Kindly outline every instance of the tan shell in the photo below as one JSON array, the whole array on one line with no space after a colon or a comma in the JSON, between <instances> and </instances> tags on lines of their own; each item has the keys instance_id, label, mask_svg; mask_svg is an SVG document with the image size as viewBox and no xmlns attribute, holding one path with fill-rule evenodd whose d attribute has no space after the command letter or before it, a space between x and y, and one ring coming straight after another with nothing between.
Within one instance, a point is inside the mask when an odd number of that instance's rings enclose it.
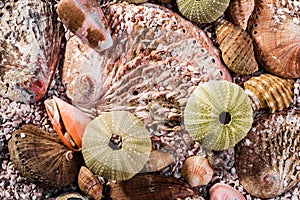
<instances>
[{"instance_id":1,"label":"tan shell","mask_svg":"<svg viewBox=\"0 0 300 200\"><path fill-rule=\"evenodd\" d=\"M211 187L209 191L210 199L211 200L246 200L246 199L241 192L230 186L226 184L222 183L216 183Z\"/></svg>"},{"instance_id":2,"label":"tan shell","mask_svg":"<svg viewBox=\"0 0 300 200\"><path fill-rule=\"evenodd\" d=\"M248 75L253 73L258 70L258 65L255 59L254 54L253 44L252 40L250 36L246 31L239 27L225 20L221 20L219 24L216 29L217 42L219 45L222 52L222 57L224 62L227 66L230 69L234 72L244 75Z\"/></svg>"},{"instance_id":3,"label":"tan shell","mask_svg":"<svg viewBox=\"0 0 300 200\"><path fill-rule=\"evenodd\" d=\"M164 152L157 150L152 150L149 156L148 160L143 168L140 173L160 171L165 168L169 165L174 162L172 153Z\"/></svg>"},{"instance_id":4,"label":"tan shell","mask_svg":"<svg viewBox=\"0 0 300 200\"><path fill-rule=\"evenodd\" d=\"M244 87L245 91L251 99L251 105L254 110L264 109L268 109L270 113L274 113L276 111L280 111L288 107L292 103L293 99L293 90L295 81L292 79L286 79L280 78L276 76L268 74L262 74L259 76L250 78L248 81L244 82Z\"/></svg>"},{"instance_id":5,"label":"tan shell","mask_svg":"<svg viewBox=\"0 0 300 200\"><path fill-rule=\"evenodd\" d=\"M232 22L236 25L240 27L245 30L246 30L248 22L248 20L254 9L255 1L256 0L231 0L228 9L228 14Z\"/></svg>"},{"instance_id":6,"label":"tan shell","mask_svg":"<svg viewBox=\"0 0 300 200\"><path fill-rule=\"evenodd\" d=\"M86 197L76 192L69 192L62 194L55 198L55 200L89 200L88 197Z\"/></svg>"},{"instance_id":7,"label":"tan shell","mask_svg":"<svg viewBox=\"0 0 300 200\"><path fill-rule=\"evenodd\" d=\"M182 168L181 173L185 180L193 187L201 186L202 185L206 185L211 181L213 174L213 170L210 165L207 158L204 156L194 156L187 158L184 163Z\"/></svg>"}]
</instances>

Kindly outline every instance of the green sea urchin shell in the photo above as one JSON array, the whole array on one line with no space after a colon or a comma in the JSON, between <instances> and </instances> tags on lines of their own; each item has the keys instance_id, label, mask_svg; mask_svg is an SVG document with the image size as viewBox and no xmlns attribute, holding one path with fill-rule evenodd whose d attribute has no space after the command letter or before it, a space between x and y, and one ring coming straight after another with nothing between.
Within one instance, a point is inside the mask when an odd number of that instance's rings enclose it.
<instances>
[{"instance_id":1,"label":"green sea urchin shell","mask_svg":"<svg viewBox=\"0 0 300 200\"><path fill-rule=\"evenodd\" d=\"M178 8L181 14L192 21L196 22L205 23L209 23L214 21L223 15L223 14L229 5L230 0L176 0Z\"/></svg>"},{"instance_id":2,"label":"green sea urchin shell","mask_svg":"<svg viewBox=\"0 0 300 200\"><path fill-rule=\"evenodd\" d=\"M241 87L233 83L226 81L209 81L209 82L201 84L196 88L188 100L184 113L184 125L187 130L195 140L199 140L206 148L214 150L223 150L233 146L246 136L247 132L250 130L252 123L252 113L253 113L249 99Z\"/></svg>"},{"instance_id":3,"label":"green sea urchin shell","mask_svg":"<svg viewBox=\"0 0 300 200\"><path fill-rule=\"evenodd\" d=\"M113 111L104 113L93 120L87 125L83 138L82 151L84 159L88 168L92 170L95 173L107 179L122 180L126 180L130 178L140 171L148 160L152 147L149 134L143 123L136 117L128 111ZM122 148L113 147L111 140L112 134L117 135L121 138L122 144Z\"/></svg>"}]
</instances>

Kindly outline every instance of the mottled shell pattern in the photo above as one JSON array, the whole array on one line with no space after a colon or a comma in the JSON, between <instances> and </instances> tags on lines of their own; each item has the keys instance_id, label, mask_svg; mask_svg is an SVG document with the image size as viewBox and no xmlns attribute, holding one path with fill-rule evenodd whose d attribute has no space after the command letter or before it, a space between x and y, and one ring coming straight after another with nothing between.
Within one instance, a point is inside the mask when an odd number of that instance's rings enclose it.
<instances>
[{"instance_id":1,"label":"mottled shell pattern","mask_svg":"<svg viewBox=\"0 0 300 200\"><path fill-rule=\"evenodd\" d=\"M300 78L300 28L299 19L300 21L299 11L289 11L288 5L282 5L282 2L286 2L288 1L268 0L256 0L255 9L249 21L249 27L251 31L251 35L254 41L258 60L266 70L273 74L286 78ZM291 14L285 13L286 8ZM294 14L294 17L290 16Z\"/></svg>"},{"instance_id":2,"label":"mottled shell pattern","mask_svg":"<svg viewBox=\"0 0 300 200\"><path fill-rule=\"evenodd\" d=\"M54 189L59 189L73 183L77 177L80 167L83 163L82 155L71 151L62 143L58 136L52 133L49 133L33 125L27 124L22 126L19 130L14 131L8 145L11 158L16 170L20 172L22 176L35 183L45 188Z\"/></svg>"},{"instance_id":3,"label":"mottled shell pattern","mask_svg":"<svg viewBox=\"0 0 300 200\"><path fill-rule=\"evenodd\" d=\"M237 146L236 151L236 166L239 179L245 190L251 195L261 198L272 198L285 192L297 184L300 180L300 172L299 168L300 164L300 133L300 111L292 110L283 110L285 111L276 112L272 114L265 113L257 117L254 121L252 129L249 132L246 138L241 141Z\"/></svg>"},{"instance_id":4,"label":"mottled shell pattern","mask_svg":"<svg viewBox=\"0 0 300 200\"><path fill-rule=\"evenodd\" d=\"M238 73L244 75L248 75L253 73L258 70L258 65L254 55L253 42L249 34L244 30L238 26L235 25L230 22L225 20L221 20L218 25L215 32L217 37L216 40L222 53L222 58L227 67L233 71L233 72Z\"/></svg>"},{"instance_id":5,"label":"mottled shell pattern","mask_svg":"<svg viewBox=\"0 0 300 200\"><path fill-rule=\"evenodd\" d=\"M222 183L216 183L211 187L209 191L210 199L211 200L246 200L246 199L241 192L230 186L226 184Z\"/></svg>"},{"instance_id":6,"label":"mottled shell pattern","mask_svg":"<svg viewBox=\"0 0 300 200\"><path fill-rule=\"evenodd\" d=\"M268 109L270 113L274 113L276 111L280 111L285 108L289 107L293 100L293 92L295 80L291 79L286 79L280 78L276 76L268 74L261 74L260 76L251 78L244 83L244 88L251 101L251 103L253 110Z\"/></svg>"},{"instance_id":7,"label":"mottled shell pattern","mask_svg":"<svg viewBox=\"0 0 300 200\"><path fill-rule=\"evenodd\" d=\"M223 15L225 11L229 5L230 0L176 0L179 11L181 14L190 20L194 22L207 23L209 23L213 22Z\"/></svg>"},{"instance_id":8,"label":"mottled shell pattern","mask_svg":"<svg viewBox=\"0 0 300 200\"><path fill-rule=\"evenodd\" d=\"M194 139L200 141L204 147L214 150L224 150L230 147L232 147L245 137L247 133L250 129L252 124L252 113L253 113L249 99L247 95L241 87L233 83L226 81L208 81L210 82L200 84L189 98L184 113L184 124L186 129Z\"/></svg>"}]
</instances>

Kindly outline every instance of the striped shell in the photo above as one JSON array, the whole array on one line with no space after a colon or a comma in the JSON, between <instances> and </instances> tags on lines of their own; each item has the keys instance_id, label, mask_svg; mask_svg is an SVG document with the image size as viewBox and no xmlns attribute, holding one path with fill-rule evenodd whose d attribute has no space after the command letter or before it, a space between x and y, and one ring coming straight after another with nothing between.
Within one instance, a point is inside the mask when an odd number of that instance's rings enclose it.
<instances>
[{"instance_id":1,"label":"striped shell","mask_svg":"<svg viewBox=\"0 0 300 200\"><path fill-rule=\"evenodd\" d=\"M232 22L236 25L240 27L245 30L246 30L248 22L248 20L254 9L255 1L256 0L231 0L228 9L228 14Z\"/></svg>"},{"instance_id":2,"label":"striped shell","mask_svg":"<svg viewBox=\"0 0 300 200\"><path fill-rule=\"evenodd\" d=\"M32 182L48 189L60 189L74 182L77 177L80 167L84 163L81 155L71 151L62 143L58 136L44 131L33 125L25 124L18 130L13 133L8 145L11 159L15 167L21 174L23 176Z\"/></svg>"},{"instance_id":3,"label":"striped shell","mask_svg":"<svg viewBox=\"0 0 300 200\"><path fill-rule=\"evenodd\" d=\"M141 170L147 161L152 147L149 134L143 123L136 117L128 111L113 111L104 113L93 120L86 127L82 142L82 153L87 167L96 174L107 179L121 180L125 180L129 179ZM118 135L121 139L121 147L114 144L111 140L113 135Z\"/></svg>"},{"instance_id":4,"label":"striped shell","mask_svg":"<svg viewBox=\"0 0 300 200\"><path fill-rule=\"evenodd\" d=\"M211 187L209 191L210 199L213 200L246 200L246 199L241 192L226 184L222 183L216 183Z\"/></svg>"},{"instance_id":5,"label":"striped shell","mask_svg":"<svg viewBox=\"0 0 300 200\"><path fill-rule=\"evenodd\" d=\"M246 138L236 146L236 159L235 159L238 177L240 182L248 193L256 197L263 198L273 198L287 191L294 186L300 181L300 154L300 111L292 110L279 111L272 114L265 113L257 117L254 121L252 129L249 132Z\"/></svg>"},{"instance_id":6,"label":"striped shell","mask_svg":"<svg viewBox=\"0 0 300 200\"><path fill-rule=\"evenodd\" d=\"M254 54L253 43L251 38L246 31L239 27L225 20L221 20L220 24L217 27L215 32L216 32L217 39L216 40L222 52L222 58L227 67L233 71L233 72L238 73L244 75L248 75L253 73L258 70L258 65L255 58Z\"/></svg>"},{"instance_id":7,"label":"striped shell","mask_svg":"<svg viewBox=\"0 0 300 200\"><path fill-rule=\"evenodd\" d=\"M201 84L197 87L189 98L184 113L184 123L185 127L189 133L195 140L199 140L203 145L209 149L218 150L223 150L233 146L246 136L247 132L250 130L252 123L252 110L250 101L243 89L236 84L226 81L209 81L209 82Z\"/></svg>"},{"instance_id":8,"label":"striped shell","mask_svg":"<svg viewBox=\"0 0 300 200\"><path fill-rule=\"evenodd\" d=\"M295 81L292 79L285 79L275 76L268 74L262 74L259 76L250 78L248 81L244 82L244 87L245 91L250 98L251 99L251 103L253 110L268 109L270 113L274 113L276 111L280 111L288 107L292 103L293 99L293 90Z\"/></svg>"},{"instance_id":9,"label":"striped shell","mask_svg":"<svg viewBox=\"0 0 300 200\"><path fill-rule=\"evenodd\" d=\"M294 22L297 18L293 18L288 14L278 15L279 11L286 10L282 5L276 5L282 1L272 0L265 0L261 1L257 0L254 11L249 21L251 35L255 44L258 60L266 70L273 74L286 78L296 78L300 77L300 25ZM300 18L299 14L294 15L298 16L298 22Z\"/></svg>"},{"instance_id":10,"label":"striped shell","mask_svg":"<svg viewBox=\"0 0 300 200\"><path fill-rule=\"evenodd\" d=\"M179 11L181 14L190 20L194 22L207 23L209 23L213 22L223 15L225 11L229 5L230 0L176 0Z\"/></svg>"}]
</instances>

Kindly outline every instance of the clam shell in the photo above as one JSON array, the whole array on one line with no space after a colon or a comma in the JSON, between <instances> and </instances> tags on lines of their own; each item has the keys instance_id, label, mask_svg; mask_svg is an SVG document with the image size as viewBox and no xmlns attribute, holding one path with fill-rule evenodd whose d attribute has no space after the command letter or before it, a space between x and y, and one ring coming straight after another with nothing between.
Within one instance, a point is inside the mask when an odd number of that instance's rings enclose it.
<instances>
[{"instance_id":1,"label":"clam shell","mask_svg":"<svg viewBox=\"0 0 300 200\"><path fill-rule=\"evenodd\" d=\"M48 189L59 189L73 183L77 177L80 167L83 163L82 155L69 151L67 147L62 143L58 136L44 131L33 125L27 124L22 126L19 130L14 131L8 145L11 159L15 167L21 174L23 176L32 182Z\"/></svg>"},{"instance_id":2,"label":"clam shell","mask_svg":"<svg viewBox=\"0 0 300 200\"><path fill-rule=\"evenodd\" d=\"M93 120L87 125L83 138L82 145L82 153L87 167L100 176L108 179L121 180L126 180L130 178L140 171L148 160L152 147L149 134L143 123L136 117L128 111L114 111L110 112L104 113ZM112 145L110 140L113 134L120 136L122 141L122 148L116 148Z\"/></svg>"},{"instance_id":3,"label":"clam shell","mask_svg":"<svg viewBox=\"0 0 300 200\"><path fill-rule=\"evenodd\" d=\"M246 30L248 22L248 20L254 10L255 0L231 0L228 9L228 14L232 22L236 25L240 27L245 30Z\"/></svg>"},{"instance_id":4,"label":"clam shell","mask_svg":"<svg viewBox=\"0 0 300 200\"><path fill-rule=\"evenodd\" d=\"M229 5L230 0L200 0L202 1L196 0L176 0L179 11L181 14L190 20L196 22L205 23L209 23L214 21L221 17Z\"/></svg>"},{"instance_id":5,"label":"clam shell","mask_svg":"<svg viewBox=\"0 0 300 200\"><path fill-rule=\"evenodd\" d=\"M209 81L209 82L201 84L197 87L189 98L184 113L184 124L186 129L193 138L200 141L205 148L216 150L223 150L233 146L246 136L247 132L250 130L252 123L252 110L250 101L243 89L236 84L226 81Z\"/></svg>"},{"instance_id":6,"label":"clam shell","mask_svg":"<svg viewBox=\"0 0 300 200\"><path fill-rule=\"evenodd\" d=\"M236 165L238 177L240 182L246 191L253 196L261 198L273 198L287 191L294 186L300 181L300 172L299 168L300 162L300 133L300 111L294 110L276 112L272 114L264 113L255 119L253 125L246 138L239 143L236 147Z\"/></svg>"},{"instance_id":7,"label":"clam shell","mask_svg":"<svg viewBox=\"0 0 300 200\"><path fill-rule=\"evenodd\" d=\"M245 91L251 99L251 105L254 110L264 109L268 109L270 113L274 113L276 111L280 111L288 107L292 103L293 99L293 92L295 80L291 79L285 79L275 76L268 74L262 74L259 76L250 78L248 81L244 82L244 87Z\"/></svg>"},{"instance_id":8,"label":"clam shell","mask_svg":"<svg viewBox=\"0 0 300 200\"><path fill-rule=\"evenodd\" d=\"M246 200L246 199L241 192L226 184L222 183L216 183L211 187L209 191L210 197L211 200Z\"/></svg>"},{"instance_id":9,"label":"clam shell","mask_svg":"<svg viewBox=\"0 0 300 200\"><path fill-rule=\"evenodd\" d=\"M253 43L251 38L246 31L239 27L225 20L221 20L220 24L217 26L216 30L217 42L222 52L222 58L227 67L233 71L233 72L238 73L244 75L248 75L253 73L258 70L258 65L255 58L254 54Z\"/></svg>"},{"instance_id":10,"label":"clam shell","mask_svg":"<svg viewBox=\"0 0 300 200\"><path fill-rule=\"evenodd\" d=\"M185 180L193 187L195 187L203 185L207 185L211 180L213 176L213 170L210 165L207 158L204 156L194 156L187 158L184 163L182 168L181 173Z\"/></svg>"},{"instance_id":11,"label":"clam shell","mask_svg":"<svg viewBox=\"0 0 300 200\"><path fill-rule=\"evenodd\" d=\"M160 150L152 150L146 163L144 167L140 172L140 173L160 171L162 170L174 162L173 156L171 153L159 151Z\"/></svg>"}]
</instances>

